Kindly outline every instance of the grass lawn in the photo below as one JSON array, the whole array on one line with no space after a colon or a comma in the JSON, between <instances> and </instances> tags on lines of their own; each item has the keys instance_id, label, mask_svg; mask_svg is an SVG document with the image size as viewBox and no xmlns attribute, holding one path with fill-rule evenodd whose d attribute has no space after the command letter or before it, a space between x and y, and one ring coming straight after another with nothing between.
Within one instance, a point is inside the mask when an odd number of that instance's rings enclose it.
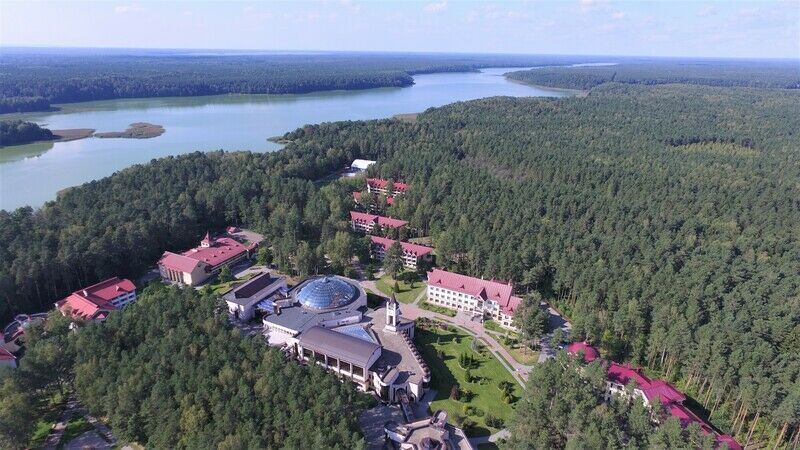
<instances>
[{"instance_id":1,"label":"grass lawn","mask_svg":"<svg viewBox=\"0 0 800 450\"><path fill-rule=\"evenodd\" d=\"M445 315L449 317L456 317L457 311L427 302L427 299L424 299L417 305L421 308L433 312Z\"/></svg>"},{"instance_id":2,"label":"grass lawn","mask_svg":"<svg viewBox=\"0 0 800 450\"><path fill-rule=\"evenodd\" d=\"M519 343L511 344L507 344L502 337L495 337L495 340L506 349L517 362L524 365L531 365L538 362L539 352L535 351L524 345Z\"/></svg>"},{"instance_id":3,"label":"grass lawn","mask_svg":"<svg viewBox=\"0 0 800 450\"><path fill-rule=\"evenodd\" d=\"M399 291L396 295L397 300L402 303L412 303L417 297L421 291L425 288L425 284L419 281L415 282L413 289L408 282L398 280L397 283L399 286ZM390 297L393 292L393 288L395 281L388 275L386 275L376 281L377 288L386 296Z\"/></svg>"},{"instance_id":4,"label":"grass lawn","mask_svg":"<svg viewBox=\"0 0 800 450\"><path fill-rule=\"evenodd\" d=\"M486 330L493 331L505 335L507 334L513 336L517 336L517 333L511 330L504 328L495 321L493 320L484 320L483 325Z\"/></svg>"},{"instance_id":5,"label":"grass lawn","mask_svg":"<svg viewBox=\"0 0 800 450\"><path fill-rule=\"evenodd\" d=\"M432 325L425 329L417 329L416 341L422 355L432 372L432 388L437 390L437 395L431 405L431 410L445 409L455 423L455 415L468 416L477 425L464 431L469 435L474 436L487 435L497 431L497 428L488 427L485 422L485 414L490 413L505 422L511 418L513 411L513 404L508 404L503 401L497 384L502 381L510 382L514 387L514 401L520 398L522 392L521 388L504 366L485 347L482 352L477 352L472 349L473 338L464 332L449 326L450 331L444 331L440 327ZM458 360L461 353L471 354L477 362L471 370L473 382L465 382L465 370L459 366ZM463 395L460 400L454 400L449 398L453 384L458 384L462 392L470 391L474 396L468 403ZM469 414L465 413L465 406L470 406L478 410ZM443 358L438 355L441 351Z\"/></svg>"},{"instance_id":6,"label":"grass lawn","mask_svg":"<svg viewBox=\"0 0 800 450\"><path fill-rule=\"evenodd\" d=\"M231 281L222 283L223 282L216 282L208 285L208 287L212 289L212 292L216 295L222 295L239 285L242 284L252 278L257 274L253 273L250 273L241 278L237 278Z\"/></svg>"},{"instance_id":7,"label":"grass lawn","mask_svg":"<svg viewBox=\"0 0 800 450\"><path fill-rule=\"evenodd\" d=\"M35 427L28 444L28 448L38 448L42 445L57 421L63 406L66 401L66 394L57 389L53 389L53 391L42 400L42 404L46 404L46 408L43 416L39 418L35 425Z\"/></svg>"}]
</instances>

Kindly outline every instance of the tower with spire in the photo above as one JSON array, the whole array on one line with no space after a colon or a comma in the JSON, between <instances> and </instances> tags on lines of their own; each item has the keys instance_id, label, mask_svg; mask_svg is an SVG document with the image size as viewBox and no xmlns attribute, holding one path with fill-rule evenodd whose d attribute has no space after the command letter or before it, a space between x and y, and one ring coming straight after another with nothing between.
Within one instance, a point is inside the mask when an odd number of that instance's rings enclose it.
<instances>
[{"instance_id":1,"label":"tower with spire","mask_svg":"<svg viewBox=\"0 0 800 450\"><path fill-rule=\"evenodd\" d=\"M210 232L207 231L207 232L200 244L201 248L208 248L212 246L213 242L212 238L210 236Z\"/></svg>"},{"instance_id":2,"label":"tower with spire","mask_svg":"<svg viewBox=\"0 0 800 450\"><path fill-rule=\"evenodd\" d=\"M392 293L391 298L387 301L386 310L386 323L385 330L391 332L396 332L401 320L401 314L399 304L394 293Z\"/></svg>"}]
</instances>

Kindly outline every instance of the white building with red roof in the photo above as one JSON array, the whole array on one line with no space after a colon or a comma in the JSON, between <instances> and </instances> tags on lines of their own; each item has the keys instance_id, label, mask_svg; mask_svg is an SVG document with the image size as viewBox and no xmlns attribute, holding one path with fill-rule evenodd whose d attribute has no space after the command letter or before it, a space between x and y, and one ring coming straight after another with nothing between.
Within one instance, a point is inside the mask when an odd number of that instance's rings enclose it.
<instances>
[{"instance_id":1,"label":"white building with red roof","mask_svg":"<svg viewBox=\"0 0 800 450\"><path fill-rule=\"evenodd\" d=\"M75 319L101 321L105 320L109 313L136 301L136 287L130 280L114 277L74 292L67 297L55 303L56 308L65 316Z\"/></svg>"},{"instance_id":2,"label":"white building with red roof","mask_svg":"<svg viewBox=\"0 0 800 450\"><path fill-rule=\"evenodd\" d=\"M354 231L369 233L377 226L381 228L399 228L408 225L407 221L355 211L350 211L351 221L351 226Z\"/></svg>"},{"instance_id":3,"label":"white building with red roof","mask_svg":"<svg viewBox=\"0 0 800 450\"><path fill-rule=\"evenodd\" d=\"M224 266L230 266L249 258L258 244L245 245L230 237L212 237L207 233L199 246L181 253L165 252L159 260L158 265L161 276L164 281L193 286L200 284L218 273Z\"/></svg>"},{"instance_id":4,"label":"white building with red roof","mask_svg":"<svg viewBox=\"0 0 800 450\"><path fill-rule=\"evenodd\" d=\"M392 182L393 185L392 192L388 191L389 180L374 178L367 178L367 189L369 193L373 193L390 196L401 195L408 191L410 187L408 184L400 182Z\"/></svg>"},{"instance_id":5,"label":"white building with red roof","mask_svg":"<svg viewBox=\"0 0 800 450\"><path fill-rule=\"evenodd\" d=\"M426 246L402 241L400 243L403 255L403 262L405 267L412 270L416 270L420 261L431 261L434 248ZM375 236L369 236L372 243L372 257L378 260L383 260L386 252L396 241L392 239Z\"/></svg>"},{"instance_id":6,"label":"white building with red roof","mask_svg":"<svg viewBox=\"0 0 800 450\"><path fill-rule=\"evenodd\" d=\"M717 448L727 447L732 450L741 450L742 446L730 435L721 434L683 404L687 397L670 383L660 379L649 379L640 368L611 361L607 365L605 402L610 401L614 397L630 397L640 399L648 409L658 400L670 417L676 418L684 428L695 422L705 434L714 436ZM566 350L570 355L582 354L587 363L599 359L599 352L593 347L585 342L575 342L567 346Z\"/></svg>"},{"instance_id":7,"label":"white building with red roof","mask_svg":"<svg viewBox=\"0 0 800 450\"><path fill-rule=\"evenodd\" d=\"M513 295L513 288L511 284L471 277L436 268L428 273L427 297L429 302L443 307L488 315L502 326L511 329L515 329L512 321L514 312L522 302L521 298Z\"/></svg>"},{"instance_id":8,"label":"white building with red roof","mask_svg":"<svg viewBox=\"0 0 800 450\"><path fill-rule=\"evenodd\" d=\"M4 348L5 347L0 346L0 368L7 367L13 369L17 368L17 361L15 356L11 352Z\"/></svg>"}]
</instances>

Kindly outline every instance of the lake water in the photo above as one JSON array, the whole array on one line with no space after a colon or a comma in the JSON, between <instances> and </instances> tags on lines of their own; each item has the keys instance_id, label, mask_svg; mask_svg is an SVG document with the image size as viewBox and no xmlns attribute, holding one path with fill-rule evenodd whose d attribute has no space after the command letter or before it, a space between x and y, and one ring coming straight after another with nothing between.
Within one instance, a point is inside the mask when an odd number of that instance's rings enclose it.
<instances>
[{"instance_id":1,"label":"lake water","mask_svg":"<svg viewBox=\"0 0 800 450\"><path fill-rule=\"evenodd\" d=\"M124 168L156 158L190 152L221 149L265 152L280 149L281 145L269 142L267 138L285 133L306 124L342 120L387 118L399 113L421 112L428 108L455 102L493 96L566 96L565 92L546 90L510 82L501 75L514 69L494 68L475 73L454 73L417 75L413 86L404 88L382 88L359 91L341 91L294 95L236 95L115 100L63 105L63 110L55 113L37 113L18 116L52 129L93 128L100 132L125 130L132 122L147 122L164 126L166 131L162 136L149 139L108 139L90 138L68 142L31 144L0 149L0 209L10 210L25 205L40 206L46 201L55 199L58 190L104 177Z\"/></svg>"}]
</instances>

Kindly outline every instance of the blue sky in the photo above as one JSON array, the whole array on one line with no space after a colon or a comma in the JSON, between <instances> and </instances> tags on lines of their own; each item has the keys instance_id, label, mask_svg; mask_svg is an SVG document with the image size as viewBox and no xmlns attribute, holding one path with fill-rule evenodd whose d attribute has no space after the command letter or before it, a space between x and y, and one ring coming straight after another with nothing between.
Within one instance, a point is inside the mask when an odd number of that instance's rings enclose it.
<instances>
[{"instance_id":1,"label":"blue sky","mask_svg":"<svg viewBox=\"0 0 800 450\"><path fill-rule=\"evenodd\" d=\"M336 50L470 52L554 54L750 57L800 59L800 0L764 1L694 1L530 0L485 2L446 0L420 1L370 1L344 0L240 2L70 1L3 0L0 4L0 46L123 47L166 48Z\"/></svg>"}]
</instances>

